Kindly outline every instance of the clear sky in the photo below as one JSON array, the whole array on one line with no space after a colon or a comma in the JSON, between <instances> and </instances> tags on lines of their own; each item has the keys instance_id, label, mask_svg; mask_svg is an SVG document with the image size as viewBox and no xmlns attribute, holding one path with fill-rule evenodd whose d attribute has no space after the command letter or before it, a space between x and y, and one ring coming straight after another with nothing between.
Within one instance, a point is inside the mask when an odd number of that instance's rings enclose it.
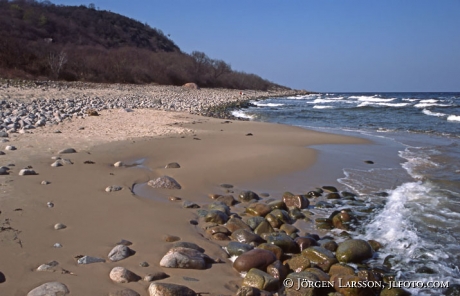
<instances>
[{"instance_id":1,"label":"clear sky","mask_svg":"<svg viewBox=\"0 0 460 296\"><path fill-rule=\"evenodd\" d=\"M77 5L94 3L100 9L118 13L148 24L163 31L185 52L190 53L195 50L202 51L214 59L222 59L231 65L233 69L257 74L271 81L294 88L326 92L353 91L460 91L460 0L292 0L288 1L276 0L135 0L125 1L103 0L51 0L54 4Z\"/></svg>"}]
</instances>

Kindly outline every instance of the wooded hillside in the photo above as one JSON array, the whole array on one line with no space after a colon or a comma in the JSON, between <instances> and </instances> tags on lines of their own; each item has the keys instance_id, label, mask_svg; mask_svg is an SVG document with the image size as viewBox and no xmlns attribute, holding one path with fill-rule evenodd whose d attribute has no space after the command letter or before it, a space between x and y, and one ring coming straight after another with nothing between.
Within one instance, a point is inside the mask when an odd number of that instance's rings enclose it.
<instances>
[{"instance_id":1,"label":"wooded hillside","mask_svg":"<svg viewBox=\"0 0 460 296\"><path fill-rule=\"evenodd\" d=\"M194 82L203 87L220 87L242 89L257 89L264 90L281 87L256 75L232 70L231 66L222 60L212 59L202 52L183 53L177 45L160 30L124 16L97 8L93 5L85 6L71 6L55 5L48 1L20 0L0 0L0 77L7 78L45 79L118 83L151 83L181 85L188 82Z\"/></svg>"}]
</instances>

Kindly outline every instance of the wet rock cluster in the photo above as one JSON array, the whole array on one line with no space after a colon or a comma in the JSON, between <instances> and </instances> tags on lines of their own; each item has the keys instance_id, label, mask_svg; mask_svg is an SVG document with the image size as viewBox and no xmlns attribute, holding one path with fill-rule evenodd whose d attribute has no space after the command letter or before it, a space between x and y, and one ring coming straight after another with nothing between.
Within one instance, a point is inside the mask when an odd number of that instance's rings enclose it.
<instances>
[{"instance_id":1,"label":"wet rock cluster","mask_svg":"<svg viewBox=\"0 0 460 296\"><path fill-rule=\"evenodd\" d=\"M221 244L233 261L233 269L244 277L236 295L330 295L410 295L410 293L400 288L384 289L396 277L390 266L377 263L378 252L381 246L377 241L368 241L353 237L353 230L360 225L368 212L372 210L354 194L349 192L340 192L334 187L327 185L304 194L294 194L287 192L279 199L263 197L252 191L243 191L235 195L231 185L226 184L226 194L209 194L213 202L196 210L199 217L198 225L209 239ZM319 216L328 212L327 218ZM305 222L310 228L305 231Z\"/></svg>"}]
</instances>

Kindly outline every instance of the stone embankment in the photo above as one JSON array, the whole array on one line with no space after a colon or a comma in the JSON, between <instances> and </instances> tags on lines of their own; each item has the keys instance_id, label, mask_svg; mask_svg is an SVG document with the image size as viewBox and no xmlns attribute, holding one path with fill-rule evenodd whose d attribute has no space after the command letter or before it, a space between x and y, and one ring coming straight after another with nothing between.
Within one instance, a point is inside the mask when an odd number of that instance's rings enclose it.
<instances>
[{"instance_id":1,"label":"stone embankment","mask_svg":"<svg viewBox=\"0 0 460 296\"><path fill-rule=\"evenodd\" d=\"M128 112L133 109L139 109L150 108L158 110L186 112L193 114L220 118L235 119L228 111L232 108L238 108L248 106L250 100L281 96L290 96L309 93L305 91L282 89L271 91L238 90L224 89L191 89L186 87L172 86L145 85L102 84L75 82L27 81L22 80L0 80L0 130L7 132L18 132L46 125L54 125L66 120L94 115L103 110L112 109L122 109Z\"/></svg>"}]
</instances>

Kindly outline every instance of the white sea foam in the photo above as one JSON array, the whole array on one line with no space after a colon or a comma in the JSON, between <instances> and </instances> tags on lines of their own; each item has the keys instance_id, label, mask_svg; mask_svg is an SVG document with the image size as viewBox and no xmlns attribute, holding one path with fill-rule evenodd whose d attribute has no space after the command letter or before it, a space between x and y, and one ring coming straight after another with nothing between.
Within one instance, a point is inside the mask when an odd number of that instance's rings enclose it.
<instances>
[{"instance_id":1,"label":"white sea foam","mask_svg":"<svg viewBox=\"0 0 460 296\"><path fill-rule=\"evenodd\" d=\"M316 104L327 103L336 102L335 100L327 99L323 99L320 98L316 99L312 101L311 101L306 102L312 104Z\"/></svg>"},{"instance_id":2,"label":"white sea foam","mask_svg":"<svg viewBox=\"0 0 460 296\"><path fill-rule=\"evenodd\" d=\"M427 115L431 116L442 117L447 116L447 114L441 113L433 112L427 109L423 109L423 111L422 112Z\"/></svg>"},{"instance_id":3,"label":"white sea foam","mask_svg":"<svg viewBox=\"0 0 460 296\"><path fill-rule=\"evenodd\" d=\"M312 107L315 109L329 109L334 108L333 106L323 105L316 105Z\"/></svg>"},{"instance_id":4,"label":"white sea foam","mask_svg":"<svg viewBox=\"0 0 460 296\"><path fill-rule=\"evenodd\" d=\"M326 99L333 100L341 100L345 97L329 97Z\"/></svg>"},{"instance_id":5,"label":"white sea foam","mask_svg":"<svg viewBox=\"0 0 460 296\"><path fill-rule=\"evenodd\" d=\"M353 99L357 99L358 101L369 102L390 102L395 100L395 98L386 98L388 99L381 98L374 96L350 96L349 98Z\"/></svg>"},{"instance_id":6,"label":"white sea foam","mask_svg":"<svg viewBox=\"0 0 460 296\"><path fill-rule=\"evenodd\" d=\"M421 100L420 103L436 103L440 100L432 99L424 99L426 100Z\"/></svg>"},{"instance_id":7,"label":"white sea foam","mask_svg":"<svg viewBox=\"0 0 460 296\"><path fill-rule=\"evenodd\" d=\"M412 102L417 101L420 99L407 98L401 99L404 101L409 101Z\"/></svg>"},{"instance_id":8,"label":"white sea foam","mask_svg":"<svg viewBox=\"0 0 460 296\"><path fill-rule=\"evenodd\" d=\"M435 107L448 107L452 105L446 104L429 103L417 103L419 104L415 104L414 107L418 108Z\"/></svg>"},{"instance_id":9,"label":"white sea foam","mask_svg":"<svg viewBox=\"0 0 460 296\"><path fill-rule=\"evenodd\" d=\"M235 110L231 112L232 115L236 117L251 119L255 118L254 117L254 116L247 114L243 111L241 110Z\"/></svg>"},{"instance_id":10,"label":"white sea foam","mask_svg":"<svg viewBox=\"0 0 460 296\"><path fill-rule=\"evenodd\" d=\"M436 167L439 165L430 160L429 152L428 154L416 148L408 148L405 150L399 152L399 156L407 160L402 166L411 176L417 179L423 179L424 175L417 172L416 170L417 168ZM431 154L436 154L436 151L430 150Z\"/></svg>"},{"instance_id":11,"label":"white sea foam","mask_svg":"<svg viewBox=\"0 0 460 296\"><path fill-rule=\"evenodd\" d=\"M404 107L410 105L410 103L384 103L374 102L366 101L361 103L356 107L374 106L379 106L396 107Z\"/></svg>"},{"instance_id":12,"label":"white sea foam","mask_svg":"<svg viewBox=\"0 0 460 296\"><path fill-rule=\"evenodd\" d=\"M319 96L318 94L310 94L308 95L291 96L285 98L285 99L294 100L302 100L315 98Z\"/></svg>"},{"instance_id":13,"label":"white sea foam","mask_svg":"<svg viewBox=\"0 0 460 296\"><path fill-rule=\"evenodd\" d=\"M254 101L251 102L251 103L257 106L262 107L275 107L282 106L285 104L279 103L265 103Z\"/></svg>"},{"instance_id":14,"label":"white sea foam","mask_svg":"<svg viewBox=\"0 0 460 296\"><path fill-rule=\"evenodd\" d=\"M414 227L407 218L411 214L410 210L406 205L407 201L426 195L428 189L418 182L404 183L391 192L384 209L366 227L366 239L375 239L384 244L389 252L402 252L409 257L414 253L415 249L419 244L419 238Z\"/></svg>"},{"instance_id":15,"label":"white sea foam","mask_svg":"<svg viewBox=\"0 0 460 296\"><path fill-rule=\"evenodd\" d=\"M448 121L460 121L460 116L453 115L449 115L447 118Z\"/></svg>"}]
</instances>

